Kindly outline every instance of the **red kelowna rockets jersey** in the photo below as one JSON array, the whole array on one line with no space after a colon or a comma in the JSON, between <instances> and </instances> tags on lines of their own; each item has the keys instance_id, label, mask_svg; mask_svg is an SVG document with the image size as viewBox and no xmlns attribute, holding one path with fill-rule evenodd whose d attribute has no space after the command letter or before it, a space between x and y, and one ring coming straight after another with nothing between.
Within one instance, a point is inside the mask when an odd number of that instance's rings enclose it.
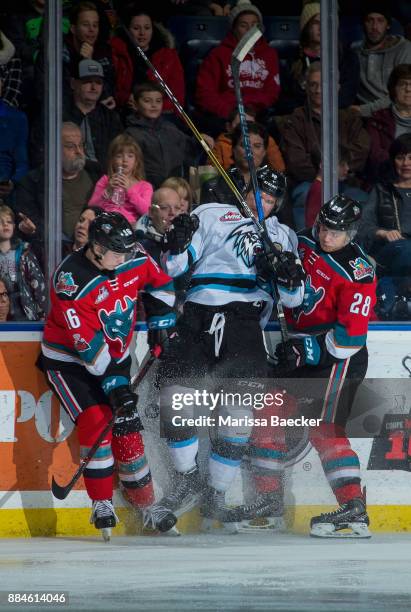
<instances>
[{"instance_id":1,"label":"red kelowna rockets jersey","mask_svg":"<svg viewBox=\"0 0 411 612\"><path fill-rule=\"evenodd\" d=\"M328 352L337 359L348 359L366 344L369 318L375 303L376 282L374 268L361 248L356 243L349 243L345 248L330 254L325 253L315 241L310 230L305 230L299 236L298 250L307 276L303 301L298 307L286 310L287 321L294 331L306 334L320 334L326 332L325 343Z\"/></svg>"},{"instance_id":2,"label":"red kelowna rockets jersey","mask_svg":"<svg viewBox=\"0 0 411 612\"><path fill-rule=\"evenodd\" d=\"M83 249L67 256L54 273L51 290L51 309L45 324L42 347L43 354L50 359L83 365L92 375L102 376L111 362L120 363L127 357L136 319L136 308L139 291L144 290L144 302L149 326L153 328L174 325L175 314L172 310L174 299L173 282L143 250L136 253L133 259L127 261L117 267L115 276L111 279L95 266L85 255Z\"/></svg>"}]
</instances>

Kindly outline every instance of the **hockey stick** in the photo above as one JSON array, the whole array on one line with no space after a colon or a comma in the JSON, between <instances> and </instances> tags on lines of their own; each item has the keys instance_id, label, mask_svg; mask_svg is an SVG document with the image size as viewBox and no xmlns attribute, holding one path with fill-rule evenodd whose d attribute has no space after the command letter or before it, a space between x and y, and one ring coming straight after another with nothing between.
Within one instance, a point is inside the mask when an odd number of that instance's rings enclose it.
<instances>
[{"instance_id":1,"label":"hockey stick","mask_svg":"<svg viewBox=\"0 0 411 612\"><path fill-rule=\"evenodd\" d=\"M254 224L260 239L267 249L274 253L280 253L270 239L266 230L260 220L256 218L243 196L230 176L220 162L191 119L185 111L175 96L144 52L136 43L132 38L124 24L123 28L130 42L144 61L155 77L163 91L170 100L205 152L240 204L242 213L248 218L252 220ZM288 339L288 334L283 309L278 293L278 289L275 286L274 293L277 302L276 306L280 325L281 334L284 342Z\"/></svg>"},{"instance_id":2,"label":"hockey stick","mask_svg":"<svg viewBox=\"0 0 411 612\"><path fill-rule=\"evenodd\" d=\"M267 255L267 248L272 252L276 252L268 235L266 227L261 194L258 184L255 164L251 147L247 121L241 90L240 75L240 65L246 56L256 43L262 37L262 32L256 24L239 41L232 54L231 67L235 93L238 107L240 123L243 139L243 144L250 174L250 178L257 208L258 220L262 228L262 232L265 238L262 242ZM285 343L288 339L288 331L283 307L278 288L273 279L271 279L270 284L276 300L276 305L282 340ZM274 265L272 270L276 271Z\"/></svg>"},{"instance_id":3,"label":"hockey stick","mask_svg":"<svg viewBox=\"0 0 411 612\"><path fill-rule=\"evenodd\" d=\"M121 408L113 412L113 416L88 452L87 455L80 460L80 466L71 479L66 485L62 486L58 484L53 475L51 489L54 497L61 500L65 499L86 468L100 446L102 442L113 426L117 417L121 411ZM161 352L161 347L158 346L153 349L150 356L145 362L138 374L134 376L130 383L133 390L139 385L147 373L153 363L157 358Z\"/></svg>"}]
</instances>

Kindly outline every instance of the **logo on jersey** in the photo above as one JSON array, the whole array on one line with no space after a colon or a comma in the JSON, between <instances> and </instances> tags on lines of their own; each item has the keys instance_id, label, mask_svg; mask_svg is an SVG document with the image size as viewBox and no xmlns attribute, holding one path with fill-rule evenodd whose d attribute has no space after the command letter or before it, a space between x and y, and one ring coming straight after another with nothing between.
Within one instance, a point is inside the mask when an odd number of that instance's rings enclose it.
<instances>
[{"instance_id":1,"label":"logo on jersey","mask_svg":"<svg viewBox=\"0 0 411 612\"><path fill-rule=\"evenodd\" d=\"M108 289L104 286L102 286L101 288L100 286L99 292L95 301L95 303L96 305L100 303L106 299L109 295Z\"/></svg>"},{"instance_id":2,"label":"logo on jersey","mask_svg":"<svg viewBox=\"0 0 411 612\"><path fill-rule=\"evenodd\" d=\"M241 221L243 218L241 214L239 212L229 211L219 218L219 221L226 222L232 222Z\"/></svg>"},{"instance_id":3,"label":"logo on jersey","mask_svg":"<svg viewBox=\"0 0 411 612\"><path fill-rule=\"evenodd\" d=\"M358 257L354 260L349 261L350 266L353 268L353 275L356 280L360 280L368 276L372 278L374 277L374 269L371 264L361 257Z\"/></svg>"},{"instance_id":4,"label":"logo on jersey","mask_svg":"<svg viewBox=\"0 0 411 612\"><path fill-rule=\"evenodd\" d=\"M56 285L56 293L63 293L69 296L73 295L77 291L78 287L74 282L73 277L71 272L65 272L61 271L59 275Z\"/></svg>"},{"instance_id":5,"label":"logo on jersey","mask_svg":"<svg viewBox=\"0 0 411 612\"><path fill-rule=\"evenodd\" d=\"M295 310L295 315L298 321L302 314L307 315L311 314L322 300L325 295L325 289L322 287L317 288L312 284L311 279L311 275L307 275L305 283L305 287L303 301L301 305Z\"/></svg>"},{"instance_id":6,"label":"logo on jersey","mask_svg":"<svg viewBox=\"0 0 411 612\"><path fill-rule=\"evenodd\" d=\"M254 265L256 251L257 252L262 250L262 244L258 234L253 231L249 223L246 224L239 226L230 233L226 240L227 242L232 239L234 240L234 247L237 257L241 258L246 266L250 268Z\"/></svg>"},{"instance_id":7,"label":"logo on jersey","mask_svg":"<svg viewBox=\"0 0 411 612\"><path fill-rule=\"evenodd\" d=\"M90 345L80 334L76 333L77 334L73 334L74 346L75 350L78 352L83 352L89 349L90 349Z\"/></svg>"},{"instance_id":8,"label":"logo on jersey","mask_svg":"<svg viewBox=\"0 0 411 612\"><path fill-rule=\"evenodd\" d=\"M124 302L124 308L121 299L117 299L115 305L114 310L108 312L104 309L99 310L99 317L103 327L105 335L111 340L118 340L121 344L121 350L124 351L126 347L126 341L129 335L133 321L134 315L134 300L125 295Z\"/></svg>"}]
</instances>

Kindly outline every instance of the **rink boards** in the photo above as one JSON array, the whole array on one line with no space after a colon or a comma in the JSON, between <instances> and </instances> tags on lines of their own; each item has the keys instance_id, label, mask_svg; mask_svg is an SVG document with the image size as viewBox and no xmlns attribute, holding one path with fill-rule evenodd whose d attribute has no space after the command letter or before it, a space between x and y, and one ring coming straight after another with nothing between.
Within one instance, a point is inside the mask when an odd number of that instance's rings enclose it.
<instances>
[{"instance_id":1,"label":"rink boards","mask_svg":"<svg viewBox=\"0 0 411 612\"><path fill-rule=\"evenodd\" d=\"M89 525L90 504L81 479L65 501L53 499L50 488L52 474L62 484L70 479L77 467L78 448L72 424L46 385L43 375L33 366L39 352L40 326L20 328L16 325L13 329L2 327L0 333L0 537L19 537L61 535L95 535L95 528ZM403 462L386 461L374 437L352 439L351 444L360 456L363 481L367 488L367 502L373 531L411 531L411 475L408 470L411 448L407 438L395 444L389 451L394 459L401 458ZM394 380L399 392L387 394L387 413L407 415L411 410L410 376L402 363L404 357L411 353L411 326L374 324L369 332L368 343L370 358L367 379ZM287 520L290 530L298 532L307 532L310 516L335 506L335 501L325 478L316 453L309 449L295 464L287 469L286 492ZM168 480L167 452L163 441L158 442L157 423L151 419L146 425L145 437L147 452L159 495ZM122 521L115 531L119 534L135 534L140 528L137 520L117 494L115 500ZM199 514L195 511L179 520L180 530L194 532L199 528ZM242 503L242 479L238 478L228 496L228 503ZM272 330L266 336L268 346L278 338L278 332ZM150 388L149 381L140 391L140 399L144 401Z\"/></svg>"}]
</instances>

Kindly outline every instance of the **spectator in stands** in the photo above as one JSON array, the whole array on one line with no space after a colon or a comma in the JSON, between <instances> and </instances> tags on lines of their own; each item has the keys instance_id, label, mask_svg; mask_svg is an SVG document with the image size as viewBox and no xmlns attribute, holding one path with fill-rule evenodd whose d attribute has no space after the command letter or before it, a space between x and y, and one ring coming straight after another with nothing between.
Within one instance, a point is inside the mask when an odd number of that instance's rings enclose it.
<instances>
[{"instance_id":1,"label":"spectator in stands","mask_svg":"<svg viewBox=\"0 0 411 612\"><path fill-rule=\"evenodd\" d=\"M226 123L226 131L217 137L213 151L222 165L226 170L233 165L232 141L231 136L235 128L239 123L239 112L235 108L230 114ZM269 135L267 149L267 161L270 166L276 170L283 172L285 171L285 163L281 152L277 144L273 138ZM255 122L257 113L254 107L247 105L245 107L246 121Z\"/></svg>"},{"instance_id":2,"label":"spectator in stands","mask_svg":"<svg viewBox=\"0 0 411 612\"><path fill-rule=\"evenodd\" d=\"M320 60L321 35L320 6L320 2L306 2L303 7L300 18L300 43L297 55L288 61L286 67L281 73L282 89L278 107L278 114L289 114L296 108L303 105L305 100L307 71L310 64ZM339 108L345 108L354 103L357 95L359 84L359 63L357 55L349 48L339 43Z\"/></svg>"},{"instance_id":3,"label":"spectator in stands","mask_svg":"<svg viewBox=\"0 0 411 612\"><path fill-rule=\"evenodd\" d=\"M180 214L185 213L191 213L193 205L193 201L194 197L193 192L188 181L181 177L170 177L162 183L161 187L167 187L173 189L177 192L180 197Z\"/></svg>"},{"instance_id":4,"label":"spectator in stands","mask_svg":"<svg viewBox=\"0 0 411 612\"><path fill-rule=\"evenodd\" d=\"M376 309L379 317L386 319L398 318L407 319L411 318L407 306L407 299L411 298L411 134L404 134L393 141L389 150L389 156L392 172L392 178L376 184L371 192L368 200L363 209L362 221L358 235L358 239L377 261L377 272L380 279L377 292L379 296Z\"/></svg>"},{"instance_id":5,"label":"spectator in stands","mask_svg":"<svg viewBox=\"0 0 411 612\"><path fill-rule=\"evenodd\" d=\"M62 125L62 147L63 151L62 162L62 210L63 214L62 221L62 225L63 233L69 236L73 234L74 227L80 213L90 198L94 187L94 182L85 168L86 160L84 150L83 137L79 126L73 123L67 122Z\"/></svg>"},{"instance_id":6,"label":"spectator in stands","mask_svg":"<svg viewBox=\"0 0 411 612\"><path fill-rule=\"evenodd\" d=\"M153 258L160 264L161 247L161 243L164 232L169 228L174 217L182 213L180 197L178 193L175 189L168 187L162 187L153 192L150 208L147 214L140 218L136 227L136 238Z\"/></svg>"},{"instance_id":7,"label":"spectator in stands","mask_svg":"<svg viewBox=\"0 0 411 612\"><path fill-rule=\"evenodd\" d=\"M394 67L400 64L411 64L411 43L401 36L390 36L389 31L391 19L389 3L384 0L372 0L366 4L363 16L363 22L365 37L364 43L358 50L360 65L360 85L358 93L358 104L351 107L365 117L370 117L373 112L389 106L390 102L387 86L389 77Z\"/></svg>"},{"instance_id":8,"label":"spectator in stands","mask_svg":"<svg viewBox=\"0 0 411 612\"><path fill-rule=\"evenodd\" d=\"M165 119L163 113L163 101L164 97L161 89L158 84L149 81L135 87L134 100L135 110L126 119L126 131L139 145L143 153L146 177L157 189L168 176L182 173L184 166L195 165L196 158L200 158L201 153L199 145L194 139L183 132L173 123ZM204 138L208 141L210 146L214 146L214 141L203 134Z\"/></svg>"},{"instance_id":9,"label":"spectator in stands","mask_svg":"<svg viewBox=\"0 0 411 612\"><path fill-rule=\"evenodd\" d=\"M368 251L377 258L378 263L391 275L399 276L404 269L411 275L411 134L404 134L393 141L389 150L389 156L392 172L392 179L376 183L363 209L362 221L359 233L359 237Z\"/></svg>"},{"instance_id":10,"label":"spectator in stands","mask_svg":"<svg viewBox=\"0 0 411 612\"><path fill-rule=\"evenodd\" d=\"M65 235L63 238L63 251L65 255L78 250L86 245L88 241L88 232L90 223L103 211L96 207L91 208L85 206L75 224L73 234L69 237Z\"/></svg>"},{"instance_id":11,"label":"spectator in stands","mask_svg":"<svg viewBox=\"0 0 411 612\"><path fill-rule=\"evenodd\" d=\"M10 302L8 284L5 279L0 276L0 322L4 322L10 319Z\"/></svg>"},{"instance_id":12,"label":"spectator in stands","mask_svg":"<svg viewBox=\"0 0 411 612\"><path fill-rule=\"evenodd\" d=\"M46 293L45 280L39 264L35 256L31 251L28 244L14 238L15 218L12 209L3 204L0 208L0 276L7 279L11 291L9 296L11 306L10 310L13 320L39 320L44 318L46 307Z\"/></svg>"},{"instance_id":13,"label":"spectator in stands","mask_svg":"<svg viewBox=\"0 0 411 612\"><path fill-rule=\"evenodd\" d=\"M338 177L338 190L339 194L350 198L360 202L364 202L368 199L368 194L357 186L351 184L350 169L350 153L342 147L340 147L339 154ZM320 169L315 179L312 183L308 192L305 204L305 227L308 228L314 225L317 215L322 205L322 183L321 162L319 163Z\"/></svg>"},{"instance_id":14,"label":"spectator in stands","mask_svg":"<svg viewBox=\"0 0 411 612\"><path fill-rule=\"evenodd\" d=\"M220 45L213 49L203 61L198 72L196 95L196 103L201 111L208 114L204 118L204 130L215 137L225 129L225 122L236 107L236 101L230 65L232 53L238 42L255 24L262 24L262 15L258 8L246 0L240 0L229 14L230 31ZM261 37L243 61L240 68L240 79L244 103L255 107L258 112L264 111L277 102L280 91L279 62L276 50L269 47L267 41Z\"/></svg>"},{"instance_id":15,"label":"spectator in stands","mask_svg":"<svg viewBox=\"0 0 411 612\"><path fill-rule=\"evenodd\" d=\"M72 121L80 126L83 136L86 158L99 166L101 173L107 169L107 152L110 142L123 131L122 123L116 111L108 108L99 101L103 90L104 73L101 64L93 60L84 59L79 62L71 79L72 95L63 108L63 121Z\"/></svg>"},{"instance_id":16,"label":"spectator in stands","mask_svg":"<svg viewBox=\"0 0 411 612\"><path fill-rule=\"evenodd\" d=\"M0 29L0 80L3 83L1 95L3 102L13 107L18 108L20 103L22 80L22 70L20 57L16 57L15 48L11 41L3 33Z\"/></svg>"},{"instance_id":17,"label":"spectator in stands","mask_svg":"<svg viewBox=\"0 0 411 612\"><path fill-rule=\"evenodd\" d=\"M389 158L389 148L394 139L405 133L411 133L411 64L398 64L391 73L388 82L388 90L391 101L391 105L387 108L378 110L373 113L366 126L370 137L370 152L367 167L367 179L372 185L385 172Z\"/></svg>"},{"instance_id":18,"label":"spectator in stands","mask_svg":"<svg viewBox=\"0 0 411 612\"><path fill-rule=\"evenodd\" d=\"M142 83L148 79L155 80L154 76L137 52L135 45L140 46L164 80L171 88L174 94L181 104L184 105L185 91L184 71L175 47L173 35L164 26L158 23L154 23L150 11L141 7L140 3L135 3L125 18L126 30L120 31L119 36L111 38L113 59L116 75L116 83L115 94L118 106L123 106L127 104L133 105L134 101L132 95L133 87ZM169 113L174 110L171 101L167 99L164 102L164 112Z\"/></svg>"},{"instance_id":19,"label":"spectator in stands","mask_svg":"<svg viewBox=\"0 0 411 612\"><path fill-rule=\"evenodd\" d=\"M22 179L28 171L28 157L27 153L28 139L28 122L25 113L10 105L3 99L3 91L5 83L2 78L0 69L0 198L4 199L9 197L14 188L15 183Z\"/></svg>"},{"instance_id":20,"label":"spectator in stands","mask_svg":"<svg viewBox=\"0 0 411 612\"><path fill-rule=\"evenodd\" d=\"M146 214L150 205L153 189L151 184L145 180L143 152L133 138L128 134L120 134L110 144L108 155L108 174L103 176L97 183L89 203L90 207L98 206L107 212L120 212L133 226L142 215ZM118 201L119 193L122 201Z\"/></svg>"},{"instance_id":21,"label":"spectator in stands","mask_svg":"<svg viewBox=\"0 0 411 612\"><path fill-rule=\"evenodd\" d=\"M243 139L241 127L239 124L233 131L232 136L233 157L234 165L228 171L232 179L240 191L244 192L250 180L249 170L245 151L243 145ZM216 176L204 182L201 188L200 203L213 202L221 202L237 204L237 199L221 176ZM257 168L267 163L268 132L262 125L252 122L247 122L251 148L256 169Z\"/></svg>"},{"instance_id":22,"label":"spectator in stands","mask_svg":"<svg viewBox=\"0 0 411 612\"><path fill-rule=\"evenodd\" d=\"M310 185L319 172L319 164L321 157L321 67L320 62L313 62L310 66L307 73L307 96L305 106L294 110L291 115L286 118L281 127L283 139L283 149L288 173L292 181L292 191L291 195L295 225L298 231L304 226L304 205ZM350 153L350 168L355 173L361 173L367 160L369 148L369 136L362 123L361 116L349 109L340 109L339 114L339 143Z\"/></svg>"},{"instance_id":23,"label":"spectator in stands","mask_svg":"<svg viewBox=\"0 0 411 612\"><path fill-rule=\"evenodd\" d=\"M93 190L94 182L85 168L85 158L82 133L79 126L70 122L65 122L62 126L61 138L62 142L62 221L63 233L68 236L72 235L75 222L87 202ZM17 184L16 188L14 209L18 214L19 222L18 229L25 239L31 242L39 259L43 261L44 237L44 226L45 222L44 213L45 194L44 189L44 167L41 166L30 171L21 182Z\"/></svg>"},{"instance_id":24,"label":"spectator in stands","mask_svg":"<svg viewBox=\"0 0 411 612\"><path fill-rule=\"evenodd\" d=\"M73 66L78 66L82 59L93 60L101 65L104 78L104 85L101 103L111 109L115 107L114 91L115 77L111 47L109 43L103 40L100 34L100 16L96 5L89 1L82 1L74 5L70 18L70 32L65 36L63 49L64 83L66 96L70 94L70 81L72 74Z\"/></svg>"},{"instance_id":25,"label":"spectator in stands","mask_svg":"<svg viewBox=\"0 0 411 612\"><path fill-rule=\"evenodd\" d=\"M27 0L21 11L14 11L8 18L4 28L5 33L15 46L18 57L22 59L23 67L33 66L37 54L40 46L40 34L42 30L45 7L45 0Z\"/></svg>"}]
</instances>

